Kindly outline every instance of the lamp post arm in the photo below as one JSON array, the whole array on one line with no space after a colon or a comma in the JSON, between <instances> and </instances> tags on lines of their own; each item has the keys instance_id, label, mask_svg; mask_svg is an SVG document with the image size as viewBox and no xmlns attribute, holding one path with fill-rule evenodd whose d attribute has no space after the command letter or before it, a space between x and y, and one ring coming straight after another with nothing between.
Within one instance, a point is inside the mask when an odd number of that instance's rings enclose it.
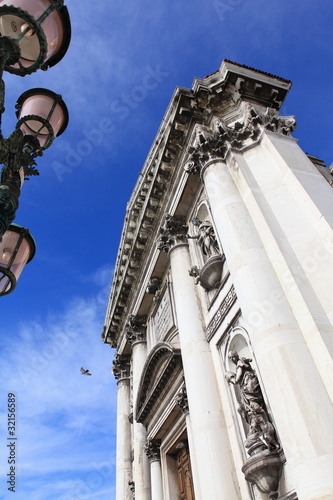
<instances>
[{"instance_id":1,"label":"lamp post arm","mask_svg":"<svg viewBox=\"0 0 333 500\"><path fill-rule=\"evenodd\" d=\"M16 211L19 205L19 201L18 200L20 195L21 181L19 172L11 172L11 175L5 179L1 178L0 191L0 242L2 239L2 237L15 217Z\"/></svg>"},{"instance_id":2,"label":"lamp post arm","mask_svg":"<svg viewBox=\"0 0 333 500\"><path fill-rule=\"evenodd\" d=\"M23 134L20 129L16 129L7 139L0 138L0 162L4 165L1 173L0 186L0 242L3 235L13 221L19 205L19 199L22 182L26 176L39 175L38 171L35 167L35 157L42 154L38 141L35 137Z\"/></svg>"}]
</instances>

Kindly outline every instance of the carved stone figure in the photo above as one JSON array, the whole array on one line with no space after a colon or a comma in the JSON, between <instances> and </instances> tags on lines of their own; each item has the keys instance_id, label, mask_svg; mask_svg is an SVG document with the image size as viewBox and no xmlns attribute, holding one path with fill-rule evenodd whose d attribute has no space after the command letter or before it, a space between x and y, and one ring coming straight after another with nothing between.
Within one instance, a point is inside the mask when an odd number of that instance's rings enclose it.
<instances>
[{"instance_id":1,"label":"carved stone figure","mask_svg":"<svg viewBox=\"0 0 333 500\"><path fill-rule=\"evenodd\" d=\"M231 372L227 372L226 377L227 382L235 385L239 385L241 397L237 410L247 423L249 427L246 440L244 444L248 449L257 444L263 444L269 450L278 450L280 447L276 439L274 426L269 420L258 378L250 363L253 360L244 357L240 358L237 352L233 350L228 353L229 358L236 366L236 373Z\"/></svg>"},{"instance_id":2,"label":"carved stone figure","mask_svg":"<svg viewBox=\"0 0 333 500\"><path fill-rule=\"evenodd\" d=\"M245 447L250 448L254 444L260 439L266 446L270 451L279 450L280 446L276 439L274 426L269 422L266 412L261 407L258 403L252 402L250 405L251 409L249 413L249 422L250 426L246 441L245 442Z\"/></svg>"},{"instance_id":3,"label":"carved stone figure","mask_svg":"<svg viewBox=\"0 0 333 500\"><path fill-rule=\"evenodd\" d=\"M209 258L210 257L216 255L220 253L214 230L211 222L207 220L202 221L197 218L193 218L192 221L193 225L198 226L199 233L197 235L193 236L188 235L189 238L193 239L197 239L197 244L201 247L203 255Z\"/></svg>"},{"instance_id":4,"label":"carved stone figure","mask_svg":"<svg viewBox=\"0 0 333 500\"><path fill-rule=\"evenodd\" d=\"M160 279L156 277L152 277L149 281L147 285L146 292L148 294L155 294L160 287L161 285L161 281Z\"/></svg>"},{"instance_id":5,"label":"carved stone figure","mask_svg":"<svg viewBox=\"0 0 333 500\"><path fill-rule=\"evenodd\" d=\"M185 415L189 413L189 409L188 402L186 386L184 384L183 386L175 398L175 400L177 404Z\"/></svg>"},{"instance_id":6,"label":"carved stone figure","mask_svg":"<svg viewBox=\"0 0 333 500\"><path fill-rule=\"evenodd\" d=\"M195 284L197 285L199 283L200 279L200 269L196 266L192 266L190 270L189 269L189 274L190 276L195 278Z\"/></svg>"},{"instance_id":7,"label":"carved stone figure","mask_svg":"<svg viewBox=\"0 0 333 500\"><path fill-rule=\"evenodd\" d=\"M241 401L239 410L242 416L246 414L245 420L249 421L247 416L251 409L250 403L255 402L262 406L263 404L263 399L261 390L257 376L250 364L252 360L249 358L239 358L237 351L230 351L228 357L236 366L236 373L227 372L226 377L227 381L235 385L238 384L240 388L242 401Z\"/></svg>"}]
</instances>

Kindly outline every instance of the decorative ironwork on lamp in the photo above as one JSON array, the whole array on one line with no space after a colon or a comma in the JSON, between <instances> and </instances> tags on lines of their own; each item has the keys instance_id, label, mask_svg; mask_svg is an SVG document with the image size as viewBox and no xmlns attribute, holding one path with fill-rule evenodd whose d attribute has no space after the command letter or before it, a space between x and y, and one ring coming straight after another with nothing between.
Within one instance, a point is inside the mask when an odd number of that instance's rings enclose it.
<instances>
[{"instance_id":1,"label":"decorative ironwork on lamp","mask_svg":"<svg viewBox=\"0 0 333 500\"><path fill-rule=\"evenodd\" d=\"M45 70L60 61L67 51L71 35L70 19L63 0L0 0L0 118L4 111L4 101L5 87L2 76L4 70L23 77L39 69ZM39 175L36 165L35 158L42 155L44 150L51 145L55 137L59 136L66 128L68 123L68 113L67 108L61 96L47 89L37 88L24 92L19 98L16 105L18 121L14 131L7 139L2 136L0 119L0 162L3 166L0 181L0 241L6 238L9 228L15 217L21 188L24 180L29 176ZM6 275L10 276L8 271L1 277L1 272L7 268L0 259L0 295L6 294L14 289L13 280L2 289L1 286Z\"/></svg>"}]
</instances>

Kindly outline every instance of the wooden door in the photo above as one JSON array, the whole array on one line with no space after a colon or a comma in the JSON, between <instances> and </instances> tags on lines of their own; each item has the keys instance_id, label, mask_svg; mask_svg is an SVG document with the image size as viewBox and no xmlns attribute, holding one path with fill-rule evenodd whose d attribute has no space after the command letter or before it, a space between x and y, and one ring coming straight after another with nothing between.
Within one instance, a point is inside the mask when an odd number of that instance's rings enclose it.
<instances>
[{"instance_id":1,"label":"wooden door","mask_svg":"<svg viewBox=\"0 0 333 500\"><path fill-rule=\"evenodd\" d=\"M188 447L184 446L180 451L177 456L176 460L177 468L178 480L178 484L180 496L180 500L195 500L193 485L191 468L189 452Z\"/></svg>"}]
</instances>

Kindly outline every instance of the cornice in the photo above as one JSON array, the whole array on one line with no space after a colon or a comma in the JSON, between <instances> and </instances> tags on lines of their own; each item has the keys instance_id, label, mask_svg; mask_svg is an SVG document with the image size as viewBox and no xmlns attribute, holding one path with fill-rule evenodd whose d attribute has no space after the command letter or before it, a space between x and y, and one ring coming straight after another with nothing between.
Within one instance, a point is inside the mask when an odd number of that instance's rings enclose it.
<instances>
[{"instance_id":1,"label":"cornice","mask_svg":"<svg viewBox=\"0 0 333 500\"><path fill-rule=\"evenodd\" d=\"M205 79L195 79L192 89L176 88L139 178L127 206L122 234L120 242L102 336L102 340L116 348L123 333L138 287L142 285L144 256L148 255L155 242L155 238L168 201L175 186L173 182L177 171L184 162L183 158L195 125L208 126L217 116L221 121L223 117L235 115L244 102L275 109L279 109L291 85L289 81L224 60L219 70Z\"/></svg>"}]
</instances>

